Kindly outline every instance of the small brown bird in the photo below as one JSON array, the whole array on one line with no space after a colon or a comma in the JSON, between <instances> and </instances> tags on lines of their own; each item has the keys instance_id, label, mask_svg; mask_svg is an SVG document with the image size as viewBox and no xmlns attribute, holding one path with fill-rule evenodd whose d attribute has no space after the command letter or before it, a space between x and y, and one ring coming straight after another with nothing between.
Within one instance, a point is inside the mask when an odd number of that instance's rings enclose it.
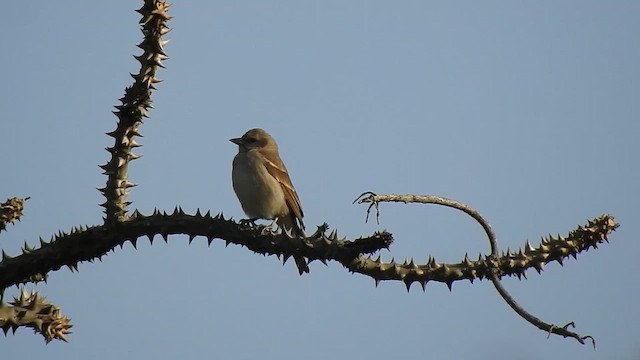
<instances>
[{"instance_id":1,"label":"small brown bird","mask_svg":"<svg viewBox=\"0 0 640 360\"><path fill-rule=\"evenodd\" d=\"M233 160L232 177L233 187L236 194L246 215L253 219L267 219L274 220L285 233L289 232L295 237L304 236L303 212L301 207L299 198L292 183L286 168L279 155L277 143L266 131L258 128L247 131L242 137L229 140L239 146L239 151ZM294 257L300 274L309 272L308 265L304 257Z\"/></svg>"}]
</instances>

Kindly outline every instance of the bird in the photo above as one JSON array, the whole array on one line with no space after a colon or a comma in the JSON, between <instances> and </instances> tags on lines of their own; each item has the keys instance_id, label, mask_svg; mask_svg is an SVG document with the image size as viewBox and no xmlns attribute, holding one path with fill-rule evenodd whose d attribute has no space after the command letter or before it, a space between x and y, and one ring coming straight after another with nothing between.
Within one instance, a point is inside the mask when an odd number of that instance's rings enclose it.
<instances>
[{"instance_id":1,"label":"bird","mask_svg":"<svg viewBox=\"0 0 640 360\"><path fill-rule=\"evenodd\" d=\"M252 221L256 219L264 219L273 220L285 234L289 233L294 237L305 236L304 232L303 213L298 195L293 185L285 165L280 157L277 144L274 138L264 130L259 128L255 128L247 131L242 137L229 139L233 143L238 145L238 152L232 162L232 182L234 190L244 212ZM304 257L293 256L300 274L309 273L309 267Z\"/></svg>"}]
</instances>

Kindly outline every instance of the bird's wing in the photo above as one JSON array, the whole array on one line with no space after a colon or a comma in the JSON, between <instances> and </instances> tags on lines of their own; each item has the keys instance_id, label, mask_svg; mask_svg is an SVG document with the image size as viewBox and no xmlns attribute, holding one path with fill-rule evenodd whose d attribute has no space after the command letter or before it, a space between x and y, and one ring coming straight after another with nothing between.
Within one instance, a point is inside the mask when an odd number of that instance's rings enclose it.
<instances>
[{"instance_id":1,"label":"bird's wing","mask_svg":"<svg viewBox=\"0 0 640 360\"><path fill-rule=\"evenodd\" d=\"M280 184L285 196L285 200L290 210L298 221L304 230L302 219L304 215L301 206L299 198L292 183L285 166L279 158L273 160L265 159L265 166L269 174L273 176Z\"/></svg>"}]
</instances>

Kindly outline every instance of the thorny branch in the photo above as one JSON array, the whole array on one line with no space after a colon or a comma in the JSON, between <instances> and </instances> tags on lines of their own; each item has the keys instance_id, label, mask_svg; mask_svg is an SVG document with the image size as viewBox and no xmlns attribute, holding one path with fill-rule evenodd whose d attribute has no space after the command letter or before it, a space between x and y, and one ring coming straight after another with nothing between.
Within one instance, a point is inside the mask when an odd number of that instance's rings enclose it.
<instances>
[{"instance_id":1,"label":"thorny branch","mask_svg":"<svg viewBox=\"0 0 640 360\"><path fill-rule=\"evenodd\" d=\"M0 262L0 296L8 286L46 280L49 272L57 270L64 266L77 271L78 263L98 259L117 247L129 242L135 247L139 238L146 236L152 244L155 235L160 235L166 243L170 234L188 234L190 243L196 237L206 237L209 244L215 239L224 239L226 243L240 245L260 254L277 256L285 262L293 255L306 257L311 261L336 261L352 272L369 276L376 281L391 280L403 281L408 291L415 281L424 289L429 280L445 283L450 289L455 281L489 278L514 310L537 327L551 333L573 337L582 343L591 337L581 337L567 330L571 323L563 327L546 324L523 310L502 287L498 280L504 276L525 276L526 269L533 268L540 272L546 263L553 261L561 263L566 258L588 250L607 240L607 236L619 226L611 216L603 215L574 230L566 237L546 237L536 248L526 243L524 249L516 253L507 252L500 255L493 230L477 211L461 203L446 198L411 195L378 195L367 193L360 197L360 203L371 203L367 215L374 205L378 211L378 203L388 201L432 203L460 209L471 216L483 226L491 245L491 254L472 261L466 255L461 262L454 264L440 264L432 257L424 264L417 264L412 260L401 263L373 260L370 255L389 247L393 241L392 235L384 230L368 237L351 240L340 238L335 230L327 235L327 224L320 225L316 232L305 238L290 238L281 234L275 234L263 226L247 226L245 222L237 223L220 215L201 214L199 210L194 214L188 214L177 207L172 214L156 211L148 216L129 209L128 192L135 184L128 179L128 167L131 161L140 157L132 152L139 145L135 139L140 136L140 128L151 107L151 94L159 80L155 75L167 57L163 47L168 42L162 38L169 30L167 23L171 18L167 13L170 5L161 0L145 0L142 8L137 11L142 15L140 22L144 38L139 47L144 51L137 59L141 65L139 73L132 75L135 81L126 91L114 113L118 118L116 129L107 134L114 139L114 145L106 149L111 156L109 161L101 167L107 177L106 185L99 190L107 200L101 205L105 211L104 224L77 227L66 233L61 231L46 241L41 238L39 247L24 245L21 255L13 257L3 252ZM9 305L0 299L0 320L0 327L6 332L22 326L30 327L43 334L47 343L53 339L65 340L71 326L67 317L61 316L59 308L47 303L35 293L28 294L23 290L22 295ZM24 202L15 198L0 205L0 226L20 219Z\"/></svg>"},{"instance_id":2,"label":"thorny branch","mask_svg":"<svg viewBox=\"0 0 640 360\"><path fill-rule=\"evenodd\" d=\"M519 305L503 286L500 280L500 272L497 264L499 263L498 248L496 237L488 222L474 209L460 202L442 197L426 195L398 195L394 194L386 195L380 195L370 192L365 192L358 197L354 202L370 204L367 210L367 219L372 208L376 207L376 218L379 219L379 203L384 202L393 202L435 204L454 208L462 211L469 215L479 223L485 231L491 246L491 254L486 258L490 260L491 268L487 276L491 281L496 289L503 298L516 313L539 329L565 337L572 337L584 345L586 339L590 339L595 350L595 339L591 336L582 336L568 330L570 326L575 327L574 323L570 322L562 327L547 323L532 315ZM618 226L611 217L607 222L608 227L613 231ZM606 241L606 232L603 238Z\"/></svg>"},{"instance_id":3,"label":"thorny branch","mask_svg":"<svg viewBox=\"0 0 640 360\"><path fill-rule=\"evenodd\" d=\"M9 306L3 303L0 304L0 326L6 335L10 329L15 333L16 329L22 326L32 328L35 333L40 333L44 338L47 343L55 339L61 340L67 342L66 335L71 333L69 329L72 327L68 318L62 315L59 308L46 302L44 297L39 296L36 292L29 293L23 288L20 296L14 299Z\"/></svg>"},{"instance_id":4,"label":"thorny branch","mask_svg":"<svg viewBox=\"0 0 640 360\"><path fill-rule=\"evenodd\" d=\"M162 61L168 58L163 50L167 42L162 38L169 30L167 23L171 18L167 13L170 6L163 0L145 0L143 5L137 12L142 15L140 22L144 40L137 46L144 51L141 55L134 57L141 63L140 71L136 74L132 74L134 81L133 85L125 89L125 95L120 99L121 105L116 106L115 114L118 118L117 129L107 134L114 138L114 146L107 148L112 158L104 165L100 166L107 178L106 185L98 190L105 196L106 200L102 205L105 210L105 226L111 226L110 231L115 231L118 224L128 219L127 208L130 203L127 199L128 189L136 185L128 180L128 164L140 156L133 153L133 149L139 146L135 138L140 136L138 129L143 119L148 116L148 109L152 107L151 102L151 92L155 89L154 85L160 81L155 75L158 68L164 66ZM46 273L58 265L51 259L44 259L44 263L37 265L42 271L32 271L19 282L25 282L46 280ZM4 229L4 224L19 219L23 202L17 206L3 207L1 212L0 229ZM23 249L23 257L39 251L26 245ZM0 309L9 308L2 300L5 287L0 287ZM0 318L0 326L5 330L9 320L5 318ZM6 265L11 257L4 253L0 264ZM54 332L54 338L64 340L64 332ZM62 254L50 254L58 258ZM5 276L11 272L4 272L0 275ZM45 337L48 343L51 340Z\"/></svg>"}]
</instances>

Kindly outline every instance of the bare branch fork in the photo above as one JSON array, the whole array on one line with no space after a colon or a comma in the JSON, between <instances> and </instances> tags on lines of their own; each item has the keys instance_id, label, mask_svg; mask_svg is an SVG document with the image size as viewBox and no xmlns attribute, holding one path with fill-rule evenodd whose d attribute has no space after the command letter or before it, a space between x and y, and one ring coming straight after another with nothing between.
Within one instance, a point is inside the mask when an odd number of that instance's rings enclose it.
<instances>
[{"instance_id":1,"label":"bare branch fork","mask_svg":"<svg viewBox=\"0 0 640 360\"><path fill-rule=\"evenodd\" d=\"M285 235L272 233L269 228L262 226L250 226L245 222L236 223L220 214L213 216L209 213L187 214L177 206L171 214L155 210L151 215L129 210L128 191L136 185L128 179L128 168L131 161L140 157L132 151L139 146L136 140L140 136L140 127L152 106L151 94L159 80L155 73L167 58L164 48L167 42L163 37L169 30L167 23L171 18L167 12L170 5L163 0L146 0L139 12L142 16L140 22L144 39L138 47L144 52L135 58L141 63L140 72L132 75L134 82L125 92L114 112L118 119L116 129L108 134L114 139L114 145L106 149L110 155L110 161L100 166L107 178L105 186L99 190L106 199L102 206L105 212L104 222L100 225L77 227L68 232L60 232L46 241L41 238L39 248L25 244L20 255L13 257L3 252L0 262L0 295L9 286L46 281L49 273L65 266L76 272L79 262L99 260L110 251L129 242L136 248L139 237L147 237L151 244L158 234L168 243L169 235L180 234L188 235L190 244L197 236L206 238L209 245L215 239L224 239L227 244L237 244L262 255L275 255L285 262L293 255L304 256L311 261L336 261L352 272L369 276L376 281L399 280L404 282L408 290L415 281L424 289L428 281L444 282L450 289L454 281L489 278L503 297L515 311L540 329L567 337L573 337L582 343L591 337L582 337L567 330L568 326L560 327L544 323L526 312L508 294L498 280L504 276L524 277L526 269L533 268L540 272L545 264L552 261L561 262L566 258L588 250L607 240L607 236L619 226L612 217L604 214L562 237L547 236L535 249L527 242L523 250L498 254L498 246L490 226L476 211L463 204L441 197L410 195L377 195L367 192L360 197L360 203L369 203L377 209L380 202L389 201L431 203L457 208L467 213L482 225L491 243L491 255L472 260L467 256L458 264L439 264L431 255L426 264L417 264L412 260L401 263L373 260L370 256L382 249L388 249L393 241L392 235L387 231L376 232L370 236L351 240L340 238L335 230L327 234L328 227L325 223L307 238L291 238ZM28 326L44 337L47 342L56 339L65 341L71 326L69 319L61 314L60 308L48 303L36 293L23 291L11 304L5 304L0 296L0 327L6 332ZM0 234L5 225L21 219L25 199L13 198L0 205Z\"/></svg>"}]
</instances>

